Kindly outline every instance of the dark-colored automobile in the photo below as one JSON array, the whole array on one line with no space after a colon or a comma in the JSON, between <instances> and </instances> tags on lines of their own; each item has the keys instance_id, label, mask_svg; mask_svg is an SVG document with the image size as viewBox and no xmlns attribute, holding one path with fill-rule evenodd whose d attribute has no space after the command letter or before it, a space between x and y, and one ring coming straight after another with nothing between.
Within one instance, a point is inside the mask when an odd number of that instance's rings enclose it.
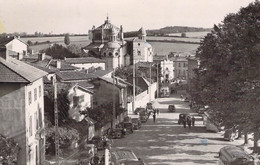
<instances>
[{"instance_id":1,"label":"dark-colored automobile","mask_svg":"<svg viewBox=\"0 0 260 165\"><path fill-rule=\"evenodd\" d=\"M102 137L98 136L94 136L89 142L90 144L94 144L97 149L99 150L103 150L105 146L104 145L104 141L103 143Z\"/></svg>"},{"instance_id":2,"label":"dark-colored automobile","mask_svg":"<svg viewBox=\"0 0 260 165\"><path fill-rule=\"evenodd\" d=\"M148 103L147 103L146 107L146 111L149 112L153 112L154 110L154 108L151 102L150 102Z\"/></svg>"},{"instance_id":3,"label":"dark-colored automobile","mask_svg":"<svg viewBox=\"0 0 260 165\"><path fill-rule=\"evenodd\" d=\"M183 124L183 121L186 120L187 116L189 116L189 114L186 114L183 113L179 114L178 124Z\"/></svg>"},{"instance_id":4,"label":"dark-colored automobile","mask_svg":"<svg viewBox=\"0 0 260 165\"><path fill-rule=\"evenodd\" d=\"M141 128L141 123L140 119L136 118L133 118L132 121L134 129L136 130Z\"/></svg>"},{"instance_id":5,"label":"dark-colored automobile","mask_svg":"<svg viewBox=\"0 0 260 165\"><path fill-rule=\"evenodd\" d=\"M149 117L149 114L145 111L141 111L139 114L139 118L142 123L143 121L143 123L147 121Z\"/></svg>"},{"instance_id":6,"label":"dark-colored automobile","mask_svg":"<svg viewBox=\"0 0 260 165\"><path fill-rule=\"evenodd\" d=\"M134 127L132 122L123 122L122 125L123 125L123 129L124 129L126 134L130 134L133 133Z\"/></svg>"},{"instance_id":7,"label":"dark-colored automobile","mask_svg":"<svg viewBox=\"0 0 260 165\"><path fill-rule=\"evenodd\" d=\"M124 137L123 128L116 128L110 131L111 138L115 139Z\"/></svg>"},{"instance_id":8,"label":"dark-colored automobile","mask_svg":"<svg viewBox=\"0 0 260 165\"><path fill-rule=\"evenodd\" d=\"M169 105L168 107L168 111L171 112L176 112L176 109L174 105Z\"/></svg>"},{"instance_id":9,"label":"dark-colored automobile","mask_svg":"<svg viewBox=\"0 0 260 165\"><path fill-rule=\"evenodd\" d=\"M131 122L131 117L127 116L126 118L125 116L123 121L126 122Z\"/></svg>"},{"instance_id":10,"label":"dark-colored automobile","mask_svg":"<svg viewBox=\"0 0 260 165\"><path fill-rule=\"evenodd\" d=\"M141 108L136 108L136 110L134 112L135 115L139 114L141 112L146 111L146 109L144 108L139 107Z\"/></svg>"}]
</instances>

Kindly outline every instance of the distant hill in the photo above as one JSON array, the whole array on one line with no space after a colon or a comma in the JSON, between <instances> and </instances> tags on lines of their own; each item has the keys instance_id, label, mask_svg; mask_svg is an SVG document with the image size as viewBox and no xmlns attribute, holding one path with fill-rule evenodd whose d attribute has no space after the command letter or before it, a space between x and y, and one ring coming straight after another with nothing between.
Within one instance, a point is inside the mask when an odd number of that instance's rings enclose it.
<instances>
[{"instance_id":1,"label":"distant hill","mask_svg":"<svg viewBox=\"0 0 260 165\"><path fill-rule=\"evenodd\" d=\"M199 32L210 31L213 29L209 28L202 28L194 27L178 26L169 26L159 29L150 30L146 30L148 36L169 36L167 35L173 33L177 33L194 32ZM126 38L129 37L133 37L137 36L137 32L139 31L132 31L130 32L125 32L124 35Z\"/></svg>"}]
</instances>

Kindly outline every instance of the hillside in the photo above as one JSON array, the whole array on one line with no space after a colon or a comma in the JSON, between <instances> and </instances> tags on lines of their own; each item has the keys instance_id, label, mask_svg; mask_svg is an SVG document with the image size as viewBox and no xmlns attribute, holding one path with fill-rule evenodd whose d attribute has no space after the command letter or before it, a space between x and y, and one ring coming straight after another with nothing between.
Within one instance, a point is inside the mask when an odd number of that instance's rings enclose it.
<instances>
[{"instance_id":1,"label":"hillside","mask_svg":"<svg viewBox=\"0 0 260 165\"><path fill-rule=\"evenodd\" d=\"M194 27L178 26L168 26L160 29L146 30L148 36L168 36L169 34L176 33L193 32L201 32L210 31L213 29L209 28L202 28ZM133 37L137 36L137 31L133 31L129 32L125 32L124 35L126 38L129 37Z\"/></svg>"}]
</instances>

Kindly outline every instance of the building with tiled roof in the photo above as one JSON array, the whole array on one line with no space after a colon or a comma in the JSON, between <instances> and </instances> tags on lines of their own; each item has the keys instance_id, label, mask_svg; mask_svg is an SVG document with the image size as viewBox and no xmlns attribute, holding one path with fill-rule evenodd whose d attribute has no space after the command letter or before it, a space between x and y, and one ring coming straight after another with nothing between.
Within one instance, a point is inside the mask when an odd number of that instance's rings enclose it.
<instances>
[{"instance_id":1,"label":"building with tiled roof","mask_svg":"<svg viewBox=\"0 0 260 165\"><path fill-rule=\"evenodd\" d=\"M0 104L0 112L3 118L0 121L0 134L6 137L14 139L14 142L18 143L20 150L18 154L17 165L31 164L43 164L45 157L45 136L43 133L44 127L44 92L43 77L48 74L48 73L9 56L8 54L1 52L0 57Z\"/></svg>"}]
</instances>

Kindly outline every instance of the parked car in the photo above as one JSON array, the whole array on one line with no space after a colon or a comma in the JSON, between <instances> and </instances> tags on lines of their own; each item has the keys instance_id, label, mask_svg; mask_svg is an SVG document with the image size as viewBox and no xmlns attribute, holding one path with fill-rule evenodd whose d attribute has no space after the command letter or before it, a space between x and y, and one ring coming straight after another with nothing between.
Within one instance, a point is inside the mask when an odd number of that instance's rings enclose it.
<instances>
[{"instance_id":1,"label":"parked car","mask_svg":"<svg viewBox=\"0 0 260 165\"><path fill-rule=\"evenodd\" d=\"M136 118L133 118L132 121L134 129L136 130L141 128L141 123L140 119Z\"/></svg>"},{"instance_id":2,"label":"parked car","mask_svg":"<svg viewBox=\"0 0 260 165\"><path fill-rule=\"evenodd\" d=\"M112 129L110 132L111 138L115 139L124 137L123 128L114 128L116 129Z\"/></svg>"},{"instance_id":3,"label":"parked car","mask_svg":"<svg viewBox=\"0 0 260 165\"><path fill-rule=\"evenodd\" d=\"M135 109L134 114L136 114L136 115L140 113L141 112L146 111L146 109L144 108L138 107L140 108L136 108L136 111Z\"/></svg>"},{"instance_id":4,"label":"parked car","mask_svg":"<svg viewBox=\"0 0 260 165\"><path fill-rule=\"evenodd\" d=\"M183 121L186 120L187 116L189 116L189 114L186 114L183 113L179 114L178 124L183 124Z\"/></svg>"},{"instance_id":5,"label":"parked car","mask_svg":"<svg viewBox=\"0 0 260 165\"><path fill-rule=\"evenodd\" d=\"M146 111L149 112L153 112L154 110L154 109L151 102L150 102L148 103L147 103L146 107Z\"/></svg>"},{"instance_id":6,"label":"parked car","mask_svg":"<svg viewBox=\"0 0 260 165\"><path fill-rule=\"evenodd\" d=\"M224 140L229 141L234 141L237 135L237 131L232 128L230 129L225 130L224 136Z\"/></svg>"},{"instance_id":7,"label":"parked car","mask_svg":"<svg viewBox=\"0 0 260 165\"><path fill-rule=\"evenodd\" d=\"M176 109L174 105L173 104L168 106L168 111L171 112L176 112Z\"/></svg>"},{"instance_id":8,"label":"parked car","mask_svg":"<svg viewBox=\"0 0 260 165\"><path fill-rule=\"evenodd\" d=\"M97 149L99 150L103 150L105 146L104 145L104 141L103 143L102 137L98 136L94 136L89 142L90 144L94 144Z\"/></svg>"},{"instance_id":9,"label":"parked car","mask_svg":"<svg viewBox=\"0 0 260 165\"><path fill-rule=\"evenodd\" d=\"M134 127L132 122L123 122L123 128L126 132L124 133L129 134L133 133Z\"/></svg>"},{"instance_id":10,"label":"parked car","mask_svg":"<svg viewBox=\"0 0 260 165\"><path fill-rule=\"evenodd\" d=\"M147 111L143 111L139 113L139 117L140 121L144 123L145 122L147 121L149 117L149 113L145 112Z\"/></svg>"},{"instance_id":11,"label":"parked car","mask_svg":"<svg viewBox=\"0 0 260 165\"><path fill-rule=\"evenodd\" d=\"M123 121L126 122L131 122L131 117L127 116L128 117L125 117Z\"/></svg>"},{"instance_id":12,"label":"parked car","mask_svg":"<svg viewBox=\"0 0 260 165\"><path fill-rule=\"evenodd\" d=\"M141 159L137 158L137 157L132 150L124 149L116 149L118 150L113 149L112 151L111 149L111 161L110 163L114 165L146 165Z\"/></svg>"}]
</instances>

